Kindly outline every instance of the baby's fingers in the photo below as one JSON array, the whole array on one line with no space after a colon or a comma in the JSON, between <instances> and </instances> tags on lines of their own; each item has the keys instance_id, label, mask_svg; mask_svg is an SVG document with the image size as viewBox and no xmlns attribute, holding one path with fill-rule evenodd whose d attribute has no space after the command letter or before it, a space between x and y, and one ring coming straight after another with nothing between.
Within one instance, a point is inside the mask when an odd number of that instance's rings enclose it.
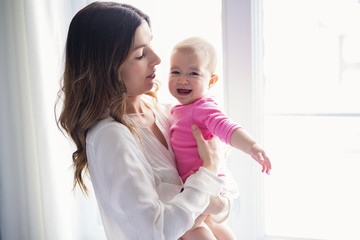
<instances>
[{"instance_id":1,"label":"baby's fingers","mask_svg":"<svg viewBox=\"0 0 360 240\"><path fill-rule=\"evenodd\" d=\"M266 172L266 174L270 175L270 173L271 167L270 167L265 164L263 164L263 170L262 171L263 173Z\"/></svg>"},{"instance_id":2,"label":"baby's fingers","mask_svg":"<svg viewBox=\"0 0 360 240\"><path fill-rule=\"evenodd\" d=\"M256 160L259 164L263 165L264 161L263 157L262 156L261 152L255 152L257 153L252 153L250 154L254 160Z\"/></svg>"},{"instance_id":3,"label":"baby's fingers","mask_svg":"<svg viewBox=\"0 0 360 240\"><path fill-rule=\"evenodd\" d=\"M264 154L264 160L263 167L264 165L266 169L266 173L269 175L270 174L270 170L272 169L271 163L268 157Z\"/></svg>"}]
</instances>

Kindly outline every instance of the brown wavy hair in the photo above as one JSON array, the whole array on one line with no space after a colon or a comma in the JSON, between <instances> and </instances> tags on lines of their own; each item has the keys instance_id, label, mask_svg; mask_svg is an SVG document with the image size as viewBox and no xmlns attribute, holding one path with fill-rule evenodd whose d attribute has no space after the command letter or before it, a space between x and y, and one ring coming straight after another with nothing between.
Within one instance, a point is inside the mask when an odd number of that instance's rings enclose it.
<instances>
[{"instance_id":1,"label":"brown wavy hair","mask_svg":"<svg viewBox=\"0 0 360 240\"><path fill-rule=\"evenodd\" d=\"M125 120L127 90L119 74L132 46L136 30L144 20L150 25L150 20L148 16L136 8L126 4L107 2L94 2L81 10L75 15L70 24L65 49L65 66L61 84L61 88L58 94L58 99L63 101L62 111L57 121L58 128L63 129L71 138L76 145L76 151L72 154L74 173L74 190L78 184L84 194L87 194L87 188L83 180L83 176L89 174L86 152L86 136L89 129L100 120L106 109L110 109L110 116L129 128L131 132L139 137L135 127ZM158 86L156 81L154 90L147 93L157 102L156 93Z\"/></svg>"}]
</instances>

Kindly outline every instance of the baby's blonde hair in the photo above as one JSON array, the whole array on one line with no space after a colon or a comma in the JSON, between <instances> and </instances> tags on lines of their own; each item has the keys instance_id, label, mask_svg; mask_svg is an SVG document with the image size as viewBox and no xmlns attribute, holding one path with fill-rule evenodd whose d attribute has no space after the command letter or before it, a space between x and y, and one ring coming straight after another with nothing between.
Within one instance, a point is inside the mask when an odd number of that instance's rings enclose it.
<instances>
[{"instance_id":1,"label":"baby's blonde hair","mask_svg":"<svg viewBox=\"0 0 360 240\"><path fill-rule=\"evenodd\" d=\"M214 46L204 39L199 37L192 37L184 40L183 40L174 46L172 53L172 55L177 51L186 51L188 52L197 54L204 58L208 60L207 69L209 70L210 74L214 74L215 73L217 60L216 53Z\"/></svg>"}]
</instances>

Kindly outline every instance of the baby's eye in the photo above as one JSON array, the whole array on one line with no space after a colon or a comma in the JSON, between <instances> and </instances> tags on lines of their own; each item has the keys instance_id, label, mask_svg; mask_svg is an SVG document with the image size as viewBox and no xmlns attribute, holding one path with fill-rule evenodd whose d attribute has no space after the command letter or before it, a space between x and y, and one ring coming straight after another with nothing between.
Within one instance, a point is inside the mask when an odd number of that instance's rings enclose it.
<instances>
[{"instance_id":1,"label":"baby's eye","mask_svg":"<svg viewBox=\"0 0 360 240\"><path fill-rule=\"evenodd\" d=\"M170 73L176 75L179 74L181 73L178 71L173 71Z\"/></svg>"},{"instance_id":2,"label":"baby's eye","mask_svg":"<svg viewBox=\"0 0 360 240\"><path fill-rule=\"evenodd\" d=\"M194 76L198 76L199 74L196 72L192 72L188 75Z\"/></svg>"}]
</instances>

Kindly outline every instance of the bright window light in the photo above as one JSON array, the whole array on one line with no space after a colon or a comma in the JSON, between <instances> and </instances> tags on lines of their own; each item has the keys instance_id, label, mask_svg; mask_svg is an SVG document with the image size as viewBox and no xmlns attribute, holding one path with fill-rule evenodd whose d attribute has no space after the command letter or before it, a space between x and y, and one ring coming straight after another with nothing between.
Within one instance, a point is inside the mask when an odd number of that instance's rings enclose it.
<instances>
[{"instance_id":1,"label":"bright window light","mask_svg":"<svg viewBox=\"0 0 360 240\"><path fill-rule=\"evenodd\" d=\"M273 171L271 176L265 180L264 209L265 235L272 236L334 240L343 239L360 239L358 228L360 224L360 176L358 172L360 168L360 40L360 2L355 0L263 0L264 76L265 80L264 117L264 141L273 161Z\"/></svg>"}]
</instances>

